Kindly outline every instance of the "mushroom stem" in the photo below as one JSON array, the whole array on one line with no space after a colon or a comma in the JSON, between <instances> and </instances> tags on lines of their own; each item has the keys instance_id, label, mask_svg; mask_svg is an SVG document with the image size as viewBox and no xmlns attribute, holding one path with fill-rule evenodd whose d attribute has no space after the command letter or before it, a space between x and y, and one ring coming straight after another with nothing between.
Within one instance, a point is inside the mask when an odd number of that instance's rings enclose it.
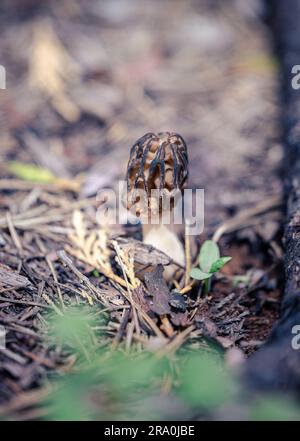
<instances>
[{"instance_id":1,"label":"mushroom stem","mask_svg":"<svg viewBox=\"0 0 300 441\"><path fill-rule=\"evenodd\" d=\"M165 225L161 224L157 225L149 225L143 224L143 240L145 244L151 245L156 248L168 255L174 262L183 267L185 266L185 257L184 248L178 237L174 231L170 227L170 225ZM164 275L167 280L170 280L178 268L175 264L171 264L165 268Z\"/></svg>"}]
</instances>

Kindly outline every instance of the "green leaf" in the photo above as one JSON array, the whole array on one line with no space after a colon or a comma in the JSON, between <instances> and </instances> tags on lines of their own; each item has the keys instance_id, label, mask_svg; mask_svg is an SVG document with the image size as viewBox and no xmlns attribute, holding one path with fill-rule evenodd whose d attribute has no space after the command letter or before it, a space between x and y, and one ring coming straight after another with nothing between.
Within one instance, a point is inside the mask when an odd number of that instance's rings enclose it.
<instances>
[{"instance_id":1,"label":"green leaf","mask_svg":"<svg viewBox=\"0 0 300 441\"><path fill-rule=\"evenodd\" d=\"M226 402L232 396L233 386L232 380L222 361L216 356L208 354L204 354L200 352L199 354L191 355L183 367L181 374L181 386L179 392L183 399L191 405L196 407L200 406L208 409L212 409Z\"/></svg>"},{"instance_id":2,"label":"green leaf","mask_svg":"<svg viewBox=\"0 0 300 441\"><path fill-rule=\"evenodd\" d=\"M299 410L294 402L288 399L275 396L270 397L263 397L253 404L250 416L250 420L255 421L300 421Z\"/></svg>"},{"instance_id":3,"label":"green leaf","mask_svg":"<svg viewBox=\"0 0 300 441\"><path fill-rule=\"evenodd\" d=\"M208 240L203 243L203 244L200 251L199 258L199 265L202 271L205 272L209 272L213 263L217 261L220 257L220 253L218 245L213 241L212 240Z\"/></svg>"},{"instance_id":4,"label":"green leaf","mask_svg":"<svg viewBox=\"0 0 300 441\"><path fill-rule=\"evenodd\" d=\"M96 269L95 268L92 272L92 275L95 277L99 278L100 276L100 274L98 270Z\"/></svg>"},{"instance_id":5,"label":"green leaf","mask_svg":"<svg viewBox=\"0 0 300 441\"><path fill-rule=\"evenodd\" d=\"M237 275L232 277L233 286L235 287L239 285L239 284L243 284L246 288L249 288L251 284L251 275L249 274L245 274L247 275Z\"/></svg>"},{"instance_id":6,"label":"green leaf","mask_svg":"<svg viewBox=\"0 0 300 441\"><path fill-rule=\"evenodd\" d=\"M56 178L50 171L44 168L37 166L33 164L27 164L16 161L11 161L8 166L11 173L13 173L17 177L24 180L34 182L45 183L49 183L53 182Z\"/></svg>"},{"instance_id":7,"label":"green leaf","mask_svg":"<svg viewBox=\"0 0 300 441\"><path fill-rule=\"evenodd\" d=\"M193 268L190 273L190 276L195 279L198 280L204 280L209 278L213 275L209 273L206 273L202 271L198 268Z\"/></svg>"},{"instance_id":8,"label":"green leaf","mask_svg":"<svg viewBox=\"0 0 300 441\"><path fill-rule=\"evenodd\" d=\"M215 261L212 265L209 271L210 273L214 273L220 270L225 264L229 262L232 258L228 256L224 256Z\"/></svg>"}]
</instances>

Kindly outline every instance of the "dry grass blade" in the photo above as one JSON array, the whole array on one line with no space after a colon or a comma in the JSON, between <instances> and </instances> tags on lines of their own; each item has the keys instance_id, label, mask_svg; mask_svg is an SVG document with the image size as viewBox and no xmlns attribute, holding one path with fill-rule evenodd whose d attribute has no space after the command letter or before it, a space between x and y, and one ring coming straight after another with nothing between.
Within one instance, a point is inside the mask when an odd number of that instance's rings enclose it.
<instances>
[{"instance_id":1,"label":"dry grass blade","mask_svg":"<svg viewBox=\"0 0 300 441\"><path fill-rule=\"evenodd\" d=\"M184 342L185 342L188 337L195 329L195 325L192 325L187 328L181 332L177 334L175 338L169 342L162 348L157 351L157 355L158 357L162 357L172 353L179 349Z\"/></svg>"},{"instance_id":2,"label":"dry grass blade","mask_svg":"<svg viewBox=\"0 0 300 441\"><path fill-rule=\"evenodd\" d=\"M35 306L41 308L51 309L52 308L48 305L36 302L33 302L24 300L17 300L5 297L0 296L0 301L2 302L6 302L15 304L31 306Z\"/></svg>"},{"instance_id":3,"label":"dry grass blade","mask_svg":"<svg viewBox=\"0 0 300 441\"><path fill-rule=\"evenodd\" d=\"M55 304L46 293L42 293L42 296L44 299L53 309L58 315L62 316L64 315L63 313Z\"/></svg>"},{"instance_id":4,"label":"dry grass blade","mask_svg":"<svg viewBox=\"0 0 300 441\"><path fill-rule=\"evenodd\" d=\"M185 227L185 263L186 267L185 270L185 286L189 285L191 266L191 253L190 240L190 236L189 225L187 221L186 220Z\"/></svg>"},{"instance_id":5,"label":"dry grass blade","mask_svg":"<svg viewBox=\"0 0 300 441\"><path fill-rule=\"evenodd\" d=\"M51 261L48 257L46 257L46 261L49 267L53 277L57 291L58 295L62 310L66 309L65 308L62 292L58 283L58 280L56 272L54 267Z\"/></svg>"},{"instance_id":6,"label":"dry grass blade","mask_svg":"<svg viewBox=\"0 0 300 441\"><path fill-rule=\"evenodd\" d=\"M62 250L57 253L62 262L79 278L80 282L85 284L90 291L93 297L97 299L98 297L106 307L107 305L108 307L108 303L104 296L102 295L101 291L90 282L89 278L82 274L73 264L72 260L66 255L65 251Z\"/></svg>"},{"instance_id":7,"label":"dry grass blade","mask_svg":"<svg viewBox=\"0 0 300 441\"><path fill-rule=\"evenodd\" d=\"M112 242L114 248L116 252L116 259L117 263L121 266L125 282L126 282L128 295L132 308L134 322L136 331L139 336L140 332L140 328L136 308L133 301L131 288L129 284L128 279L129 279L133 287L133 288L137 288L140 282L135 278L134 269L134 263L133 254L130 256L129 252L125 252L121 249L116 241Z\"/></svg>"},{"instance_id":8,"label":"dry grass blade","mask_svg":"<svg viewBox=\"0 0 300 441\"><path fill-rule=\"evenodd\" d=\"M73 214L73 220L74 232L69 236L71 241L74 245L74 247L66 247L66 249L71 255L95 268L104 275L115 282L124 287L127 288L127 282L113 272L109 259L110 253L108 246L108 234L103 230L98 229L98 230L87 231L87 229L83 219L83 215L79 210L75 210Z\"/></svg>"},{"instance_id":9,"label":"dry grass blade","mask_svg":"<svg viewBox=\"0 0 300 441\"><path fill-rule=\"evenodd\" d=\"M22 287L26 287L30 285L31 283L28 278L25 277L12 270L8 267L2 264L0 264L0 284L1 288L2 286L9 289L13 288L16 289ZM0 292L3 292L2 289Z\"/></svg>"},{"instance_id":10,"label":"dry grass blade","mask_svg":"<svg viewBox=\"0 0 300 441\"><path fill-rule=\"evenodd\" d=\"M14 190L27 191L32 189L37 188L53 192L54 193L61 193L61 191L72 191L78 193L81 187L81 183L75 179L76 180L71 180L64 178L58 178L52 183L45 183L26 181L19 179L0 179L0 190Z\"/></svg>"},{"instance_id":11,"label":"dry grass blade","mask_svg":"<svg viewBox=\"0 0 300 441\"><path fill-rule=\"evenodd\" d=\"M5 405L0 407L0 416L5 416L11 414L20 410L28 408L36 405L42 402L42 400L46 398L51 390L48 386L44 388L24 393L17 396Z\"/></svg>"},{"instance_id":12,"label":"dry grass blade","mask_svg":"<svg viewBox=\"0 0 300 441\"><path fill-rule=\"evenodd\" d=\"M19 237L17 233L13 222L11 217L10 213L6 213L6 219L8 228L11 236L16 247L21 254L22 252L22 245Z\"/></svg>"},{"instance_id":13,"label":"dry grass blade","mask_svg":"<svg viewBox=\"0 0 300 441\"><path fill-rule=\"evenodd\" d=\"M235 216L228 220L218 227L213 236L213 241L218 242L223 234L233 232L240 229L250 226L256 223L255 217L260 215L264 213L269 210L275 209L281 206L282 202L282 196L275 196L263 201L252 208L244 210L240 212Z\"/></svg>"}]
</instances>

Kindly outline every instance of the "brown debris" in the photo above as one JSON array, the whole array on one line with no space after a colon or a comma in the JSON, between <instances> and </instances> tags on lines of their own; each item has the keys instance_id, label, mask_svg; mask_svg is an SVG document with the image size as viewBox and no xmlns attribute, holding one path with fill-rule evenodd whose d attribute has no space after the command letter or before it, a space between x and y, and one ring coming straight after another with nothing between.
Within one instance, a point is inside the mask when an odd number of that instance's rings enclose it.
<instances>
[{"instance_id":1,"label":"brown debris","mask_svg":"<svg viewBox=\"0 0 300 441\"><path fill-rule=\"evenodd\" d=\"M31 284L27 277L22 276L14 271L11 270L11 268L5 265L0 263L0 292L2 292L8 289L14 288L15 289L28 286Z\"/></svg>"},{"instance_id":2,"label":"brown debris","mask_svg":"<svg viewBox=\"0 0 300 441\"><path fill-rule=\"evenodd\" d=\"M48 3L51 19L35 14L15 23L13 17L0 16L1 30L0 54L8 63L10 87L0 93L0 136L1 148L0 173L0 325L7 329L7 348L0 351L0 414L40 419L44 412L35 407L50 391L40 387L50 371L68 372L75 360L63 358L59 348L50 348L44 338L47 324L44 313L50 311L63 315L65 305L88 304L98 312L105 310L110 314L111 326L108 337L114 346L121 345L128 350L136 341L141 347L156 346L162 353L175 351L188 340L196 327L198 340L204 337L218 342L225 349L232 345L238 346L247 355L255 351L267 337L278 314L280 299L280 206L281 183L276 169L281 158L276 122L277 108L275 100L276 76L263 25L254 19L254 25L245 20L232 8L231 14L224 13L221 1L212 15L204 4L175 0L167 5L162 1L142 2L133 0L134 8L126 10L126 2L120 7L119 18L113 17L107 2L77 2L73 10L65 1ZM172 262L165 254L127 236L122 226L106 231L95 221L98 205L95 194L104 187L117 188L118 180L124 177L129 146L144 132L171 129L182 133L189 146L190 180L192 188L206 188L205 229L200 241L218 231L223 253L233 257L232 261L214 281L210 297L202 298L199 283L194 283L181 302L171 293L182 288L182 272L167 284L162 277L162 267ZM170 189L186 182L186 149L181 137L170 135L172 141L166 151L165 185ZM52 171L57 179L50 183L25 181L11 174L8 165L11 160L38 165ZM144 173L148 188L161 185L156 170L150 168L162 143L162 138L151 135ZM135 145L129 169L130 182L135 180L135 173L143 168ZM250 276L250 288L244 283L235 284L234 277L247 275L249 269L261 271ZM176 144L179 167L175 173L169 147ZM137 281L136 263L146 267L145 283ZM34 2L27 0L31 10L36 12ZM197 249L200 242L198 236L192 245ZM153 32L152 22L156 22L157 32ZM117 242L118 257L112 238ZM14 2L6 2L12 10ZM207 28L209 38L202 32ZM197 253L191 257L193 265ZM147 142L141 149L144 154Z\"/></svg>"},{"instance_id":3,"label":"brown debris","mask_svg":"<svg viewBox=\"0 0 300 441\"><path fill-rule=\"evenodd\" d=\"M165 266L172 263L172 259L161 251L147 244L137 240L130 238L126 238L120 237L117 242L121 244L123 250L133 250L134 254L134 258L135 262L145 267L150 266L154 266L161 265Z\"/></svg>"},{"instance_id":4,"label":"brown debris","mask_svg":"<svg viewBox=\"0 0 300 441\"><path fill-rule=\"evenodd\" d=\"M145 284L147 288L149 294L152 298L150 309L158 315L162 315L169 314L171 310L169 303L171 298L170 297L170 293L167 285L163 277L163 265L158 265L153 271L145 273Z\"/></svg>"}]
</instances>

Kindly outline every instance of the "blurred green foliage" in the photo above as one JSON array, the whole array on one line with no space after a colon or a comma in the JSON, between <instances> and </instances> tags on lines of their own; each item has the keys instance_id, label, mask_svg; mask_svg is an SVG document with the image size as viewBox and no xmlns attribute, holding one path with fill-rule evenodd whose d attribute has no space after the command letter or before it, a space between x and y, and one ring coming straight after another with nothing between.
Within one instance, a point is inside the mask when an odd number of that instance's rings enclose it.
<instances>
[{"instance_id":1,"label":"blurred green foliage","mask_svg":"<svg viewBox=\"0 0 300 441\"><path fill-rule=\"evenodd\" d=\"M46 419L57 420L155 420L191 418L194 414L203 415L212 414L218 409L234 400L238 395L238 385L224 365L222 353L212 348L195 350L183 347L177 353L167 357L145 351L140 352L135 345L128 354L123 347L113 350L110 341L105 345L98 343L106 337L97 331L99 324L106 324L107 316L94 308L71 307L66 310L64 316L51 316L49 320L49 344L58 346L66 356L71 354L76 356L76 361L68 373L55 375L51 380L53 388L45 403L48 410ZM255 420L266 419L273 420L296 419L297 415L296 408L290 404L286 405L280 400L274 401L266 399L249 406L249 419Z\"/></svg>"},{"instance_id":2,"label":"blurred green foliage","mask_svg":"<svg viewBox=\"0 0 300 441\"><path fill-rule=\"evenodd\" d=\"M255 402L251 409L250 419L256 421L300 421L300 411L298 406L291 399L275 396L269 397L264 397L259 400Z\"/></svg>"},{"instance_id":3,"label":"blurred green foliage","mask_svg":"<svg viewBox=\"0 0 300 441\"><path fill-rule=\"evenodd\" d=\"M183 367L181 377L181 385L179 391L180 395L191 405L198 406L208 409L212 409L229 400L233 392L233 383L230 374L224 367L219 357L214 354L200 353L196 353L189 357Z\"/></svg>"}]
</instances>

